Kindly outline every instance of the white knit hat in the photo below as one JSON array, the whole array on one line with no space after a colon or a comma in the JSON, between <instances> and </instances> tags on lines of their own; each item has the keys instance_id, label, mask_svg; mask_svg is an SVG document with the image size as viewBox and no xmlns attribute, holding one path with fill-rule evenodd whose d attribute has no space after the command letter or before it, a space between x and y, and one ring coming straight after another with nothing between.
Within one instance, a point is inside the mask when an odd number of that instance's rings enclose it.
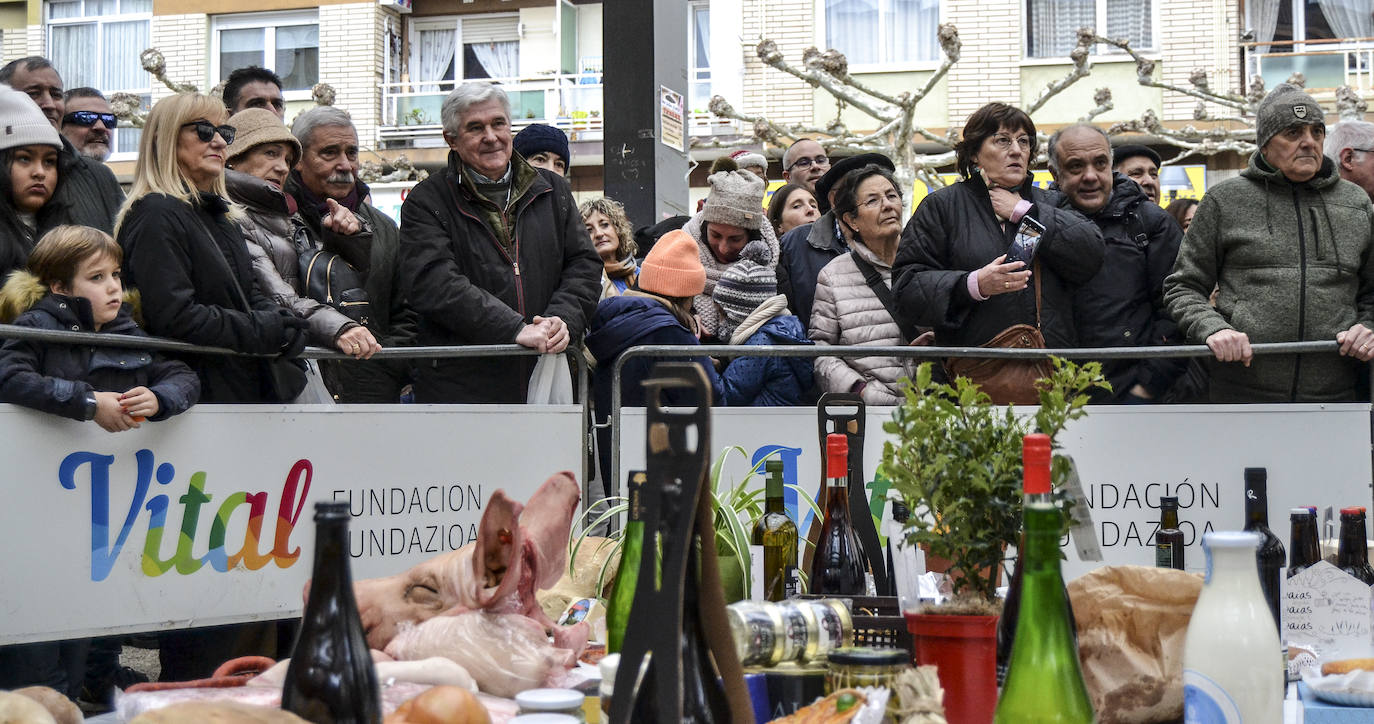
<instances>
[{"instance_id":1,"label":"white knit hat","mask_svg":"<svg viewBox=\"0 0 1374 724\"><path fill-rule=\"evenodd\" d=\"M701 217L707 222L724 224L751 230L760 230L764 216L762 202L765 190L765 182L750 172L744 171L722 171L707 177L711 190L702 208Z\"/></svg>"},{"instance_id":2,"label":"white knit hat","mask_svg":"<svg viewBox=\"0 0 1374 724\"><path fill-rule=\"evenodd\" d=\"M0 149L7 149L31 145L48 145L62 149L61 138L35 102L26 94L16 90L5 84L0 84Z\"/></svg>"}]
</instances>

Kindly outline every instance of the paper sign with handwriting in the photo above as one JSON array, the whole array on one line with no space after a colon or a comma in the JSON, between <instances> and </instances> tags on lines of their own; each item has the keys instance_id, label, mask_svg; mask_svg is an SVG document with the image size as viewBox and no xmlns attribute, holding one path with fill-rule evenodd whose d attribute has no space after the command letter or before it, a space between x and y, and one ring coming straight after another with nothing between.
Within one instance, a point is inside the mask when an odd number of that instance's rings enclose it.
<instances>
[{"instance_id":1,"label":"paper sign with handwriting","mask_svg":"<svg viewBox=\"0 0 1374 724\"><path fill-rule=\"evenodd\" d=\"M1370 656L1374 649L1371 645L1371 587L1322 560L1285 582L1281 610L1285 640L1289 646L1311 651L1321 660Z\"/></svg>"}]
</instances>

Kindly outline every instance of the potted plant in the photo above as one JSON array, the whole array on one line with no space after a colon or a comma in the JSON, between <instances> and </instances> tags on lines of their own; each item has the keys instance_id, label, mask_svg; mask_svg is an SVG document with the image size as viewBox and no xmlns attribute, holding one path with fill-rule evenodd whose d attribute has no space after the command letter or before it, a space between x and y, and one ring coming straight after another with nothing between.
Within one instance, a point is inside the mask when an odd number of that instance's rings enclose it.
<instances>
[{"instance_id":1,"label":"potted plant","mask_svg":"<svg viewBox=\"0 0 1374 724\"><path fill-rule=\"evenodd\" d=\"M1054 357L1052 375L1039 382L1040 407L1033 417L1019 415L1013 407L998 408L975 384L962 377L949 384L933 381L930 362L922 363L904 389L905 398L883 428L893 439L884 445L882 469L893 490L913 513L905 529L908 540L922 545L931 559L947 559L953 594L952 600L935 609L905 612L915 640L919 664L937 663L951 722L990 722L996 699L995 640L998 609L997 580L1006 549L1017 545L1021 528L1022 438L1030 432L1042 432L1054 438L1068 422L1083 416L1092 388L1109 388L1096 361L1079 365ZM1052 474L1056 485L1068 474L1070 462L1056 455ZM944 645L953 639L965 642L952 648Z\"/></svg>"}]
</instances>

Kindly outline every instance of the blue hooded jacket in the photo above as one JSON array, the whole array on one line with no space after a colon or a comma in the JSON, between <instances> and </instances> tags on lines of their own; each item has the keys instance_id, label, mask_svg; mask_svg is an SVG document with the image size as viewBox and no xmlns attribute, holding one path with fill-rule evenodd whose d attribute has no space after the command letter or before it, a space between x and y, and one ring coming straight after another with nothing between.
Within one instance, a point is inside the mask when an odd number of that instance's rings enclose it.
<instances>
[{"instance_id":1,"label":"blue hooded jacket","mask_svg":"<svg viewBox=\"0 0 1374 724\"><path fill-rule=\"evenodd\" d=\"M731 406L794 406L800 404L803 393L813 386L813 358L761 357L743 357L733 360L721 376L724 389L724 404ZM791 315L780 315L768 321L743 343L749 345L813 345L798 317Z\"/></svg>"}]
</instances>

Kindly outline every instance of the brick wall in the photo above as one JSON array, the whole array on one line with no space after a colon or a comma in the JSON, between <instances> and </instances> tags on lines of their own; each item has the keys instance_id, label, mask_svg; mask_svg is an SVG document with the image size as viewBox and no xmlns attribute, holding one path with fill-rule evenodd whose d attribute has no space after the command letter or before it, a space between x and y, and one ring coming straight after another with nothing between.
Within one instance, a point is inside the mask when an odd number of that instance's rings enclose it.
<instances>
[{"instance_id":1,"label":"brick wall","mask_svg":"<svg viewBox=\"0 0 1374 724\"><path fill-rule=\"evenodd\" d=\"M0 47L0 63L6 63L12 60L36 54L41 54L43 36L41 26L20 27L14 28L3 28L3 43ZM31 36L30 27L36 29L36 33L31 34L40 41L38 47L33 50L37 52L30 52Z\"/></svg>"},{"instance_id":2,"label":"brick wall","mask_svg":"<svg viewBox=\"0 0 1374 724\"><path fill-rule=\"evenodd\" d=\"M763 64L757 56L756 47L761 38L772 38L789 63L800 66L803 51L808 47L822 45L815 35L815 11L821 0L745 0L743 7L742 51L744 58L743 99L728 99L739 112L750 115L764 115L778 123L812 123L812 91L809 85L790 75Z\"/></svg>"},{"instance_id":3,"label":"brick wall","mask_svg":"<svg viewBox=\"0 0 1374 724\"><path fill-rule=\"evenodd\" d=\"M168 78L176 82L193 84L203 92L208 92L213 85L208 78L208 15L201 13L191 14L154 16L151 22L150 35L151 45L163 54L166 64ZM173 94L163 83L154 79L152 83L152 102Z\"/></svg>"},{"instance_id":4,"label":"brick wall","mask_svg":"<svg viewBox=\"0 0 1374 724\"><path fill-rule=\"evenodd\" d=\"M377 130L385 46L385 13L389 12L378 7L375 2L335 5L323 5L319 10L320 57L319 62L320 80L333 86L336 92L335 106L348 111L353 118L361 147L372 148L377 146Z\"/></svg>"},{"instance_id":5,"label":"brick wall","mask_svg":"<svg viewBox=\"0 0 1374 724\"><path fill-rule=\"evenodd\" d=\"M943 22L953 23L958 29L962 45L961 59L951 68L949 75L948 117L951 124L961 128L969 116L982 105L994 100L1019 105L1021 96L1020 72L1022 22L1015 22L1022 12L1020 0L948 0Z\"/></svg>"},{"instance_id":6,"label":"brick wall","mask_svg":"<svg viewBox=\"0 0 1374 724\"><path fill-rule=\"evenodd\" d=\"M1238 3L1234 0L1227 0L1219 10L1214 3L1202 3L1195 0L1164 0L1159 3L1160 53L1160 77L1162 82L1185 88L1192 88L1188 77L1197 69L1206 70L1211 89L1217 92L1240 92L1241 88L1238 46L1235 39L1240 35ZM1163 96L1163 119L1167 121L1192 121L1197 98L1166 90ZM1209 113L1225 116L1234 113L1217 104L1207 104Z\"/></svg>"}]
</instances>

